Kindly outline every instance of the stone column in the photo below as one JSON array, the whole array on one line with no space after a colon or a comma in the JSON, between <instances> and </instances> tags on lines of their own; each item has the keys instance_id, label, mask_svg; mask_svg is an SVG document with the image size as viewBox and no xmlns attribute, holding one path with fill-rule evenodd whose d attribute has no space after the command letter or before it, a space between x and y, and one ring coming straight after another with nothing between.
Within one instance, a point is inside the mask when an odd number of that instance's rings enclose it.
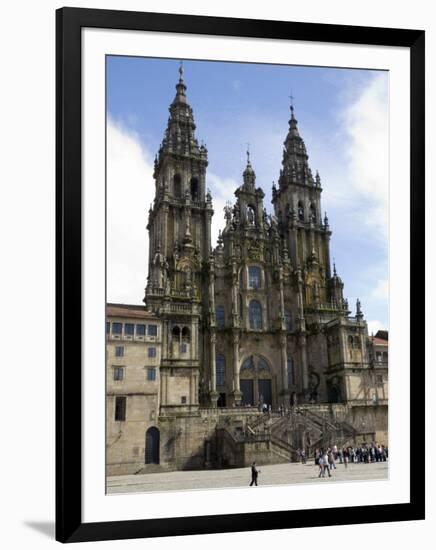
<instances>
[{"instance_id":1,"label":"stone column","mask_svg":"<svg viewBox=\"0 0 436 550\"><path fill-rule=\"evenodd\" d=\"M189 381L189 391L190 395L189 402L190 405L194 405L195 401L195 378L194 369L191 369Z\"/></svg>"},{"instance_id":2,"label":"stone column","mask_svg":"<svg viewBox=\"0 0 436 550\"><path fill-rule=\"evenodd\" d=\"M216 334L213 328L210 335L210 381L211 379L210 396L211 406L216 409L219 395L216 389Z\"/></svg>"},{"instance_id":3,"label":"stone column","mask_svg":"<svg viewBox=\"0 0 436 550\"><path fill-rule=\"evenodd\" d=\"M289 393L288 381L287 366L287 338L286 333L282 332L280 336L281 355L282 377L282 392L284 396L285 400Z\"/></svg>"},{"instance_id":4,"label":"stone column","mask_svg":"<svg viewBox=\"0 0 436 550\"><path fill-rule=\"evenodd\" d=\"M308 390L308 372L307 349L307 342L305 333L301 333L299 338L300 352L301 375L302 385L302 391L303 395L306 395Z\"/></svg>"},{"instance_id":5,"label":"stone column","mask_svg":"<svg viewBox=\"0 0 436 550\"><path fill-rule=\"evenodd\" d=\"M239 373L239 335L236 331L233 334L233 389L232 396L233 402L238 406L241 402L242 394L240 390Z\"/></svg>"}]
</instances>

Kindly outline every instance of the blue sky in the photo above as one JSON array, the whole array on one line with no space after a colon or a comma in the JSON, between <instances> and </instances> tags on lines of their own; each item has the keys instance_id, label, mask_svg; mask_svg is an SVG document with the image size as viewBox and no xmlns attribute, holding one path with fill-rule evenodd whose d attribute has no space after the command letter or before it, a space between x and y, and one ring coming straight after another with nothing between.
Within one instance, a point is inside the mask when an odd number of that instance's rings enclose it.
<instances>
[{"instance_id":1,"label":"blue sky","mask_svg":"<svg viewBox=\"0 0 436 550\"><path fill-rule=\"evenodd\" d=\"M300 133L305 141L312 170L319 170L323 187L322 208L327 211L332 231L331 255L345 284L345 293L353 310L356 298L361 299L364 312L372 330L388 326L387 292L388 269L387 210L388 200L388 73L378 71L268 65L184 60L185 78L188 100L194 111L197 138L205 142L209 152L207 183L214 199L213 236L223 224L223 207L241 181L247 142L250 146L252 163L257 175L257 184L266 192L265 207L271 212L271 181L277 181L282 159L282 145L288 129L290 98L292 92ZM146 277L146 214L153 197L152 161L162 139L168 117L168 107L174 97L180 60L115 57L107 57L108 154L108 300L141 303Z\"/></svg>"}]
</instances>

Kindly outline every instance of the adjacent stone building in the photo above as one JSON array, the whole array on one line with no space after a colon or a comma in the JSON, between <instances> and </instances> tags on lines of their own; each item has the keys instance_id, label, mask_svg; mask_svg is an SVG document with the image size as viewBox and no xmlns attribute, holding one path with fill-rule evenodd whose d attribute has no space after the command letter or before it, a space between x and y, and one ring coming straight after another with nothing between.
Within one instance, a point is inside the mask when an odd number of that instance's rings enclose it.
<instances>
[{"instance_id":1,"label":"adjacent stone building","mask_svg":"<svg viewBox=\"0 0 436 550\"><path fill-rule=\"evenodd\" d=\"M131 339L132 369L127 366L125 383L108 382L108 447L108 473L156 470L157 465L163 468L196 468L244 465L254 458L259 462L288 461L298 447L306 447L310 453L317 445L369 439L387 443L387 362L379 372L377 339L370 339L359 299L352 317L335 265L331 270L329 221L321 208L321 177L312 174L304 141L300 135L292 106L277 186L272 189L273 215L266 214L263 189L256 184L256 175L248 152L240 186L235 191L235 204L225 207L223 228L215 248L211 246L212 195L206 189L208 150L197 142L193 113L187 98L182 68L167 126L154 166L155 198L148 217L149 247L149 268L143 308L130 306L108 306L109 342L114 347L113 323L127 324L134 312L143 324L152 323L157 327L156 378L151 385L139 371L148 368L145 355L148 342ZM125 421L115 422L117 393L127 396ZM108 381L114 368L122 366L108 349ZM129 424L129 409L136 423L131 435L119 433ZM147 438L148 429L155 429L155 439ZM268 416L258 411L272 409Z\"/></svg>"}]
</instances>

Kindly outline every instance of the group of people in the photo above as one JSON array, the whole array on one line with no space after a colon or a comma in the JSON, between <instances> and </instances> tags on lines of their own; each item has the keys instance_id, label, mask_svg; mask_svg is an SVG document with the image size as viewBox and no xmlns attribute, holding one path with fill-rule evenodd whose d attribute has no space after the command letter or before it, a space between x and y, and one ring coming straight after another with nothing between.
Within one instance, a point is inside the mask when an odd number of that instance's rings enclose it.
<instances>
[{"instance_id":1,"label":"group of people","mask_svg":"<svg viewBox=\"0 0 436 550\"><path fill-rule=\"evenodd\" d=\"M326 477L326 473L331 478L331 471L336 468L337 461L347 467L349 463L361 463L384 462L388 459L388 447L372 442L371 444L363 443L359 446L355 447L351 446L340 449L335 445L326 449L316 449L315 454L315 463L319 468L319 473L318 477ZM301 461L304 465L306 462L304 451L299 451Z\"/></svg>"},{"instance_id":2,"label":"group of people","mask_svg":"<svg viewBox=\"0 0 436 550\"><path fill-rule=\"evenodd\" d=\"M364 463L383 462L387 461L389 455L387 446L373 443L363 443L357 447L349 446L338 449L337 444L325 449L319 448L315 450L315 463L319 468L318 478L331 477L332 470L336 469L336 463L343 464L346 469L349 463ZM258 486L258 475L261 471L256 468L256 464L254 461L251 466L251 479L250 486ZM302 465L307 463L307 457L305 449L298 449L297 452Z\"/></svg>"}]
</instances>

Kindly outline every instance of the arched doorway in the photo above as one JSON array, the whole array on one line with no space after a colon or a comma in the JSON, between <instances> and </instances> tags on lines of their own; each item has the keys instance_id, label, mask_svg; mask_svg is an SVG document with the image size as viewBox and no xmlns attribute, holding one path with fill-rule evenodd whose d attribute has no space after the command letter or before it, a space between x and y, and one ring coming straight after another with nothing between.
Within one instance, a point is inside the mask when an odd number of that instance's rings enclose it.
<instances>
[{"instance_id":1,"label":"arched doorway","mask_svg":"<svg viewBox=\"0 0 436 550\"><path fill-rule=\"evenodd\" d=\"M256 355L251 355L242 362L240 370L240 389L243 395L242 400L243 405L257 406L262 405L273 406L272 383L272 374L268 363L263 357Z\"/></svg>"},{"instance_id":2,"label":"arched doorway","mask_svg":"<svg viewBox=\"0 0 436 550\"><path fill-rule=\"evenodd\" d=\"M160 458L160 454L159 450L160 444L160 435L159 431L156 427L152 427L147 430L145 438L145 464L159 464Z\"/></svg>"}]
</instances>

